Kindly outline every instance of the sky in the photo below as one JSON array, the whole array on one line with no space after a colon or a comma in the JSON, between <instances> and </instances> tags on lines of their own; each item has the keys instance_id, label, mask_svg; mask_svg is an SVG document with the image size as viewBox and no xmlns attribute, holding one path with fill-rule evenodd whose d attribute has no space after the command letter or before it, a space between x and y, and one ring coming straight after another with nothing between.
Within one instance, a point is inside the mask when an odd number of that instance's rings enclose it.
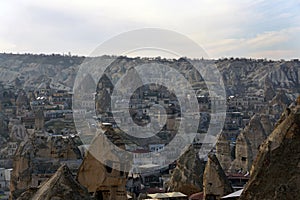
<instances>
[{"instance_id":1,"label":"sky","mask_svg":"<svg viewBox=\"0 0 300 200\"><path fill-rule=\"evenodd\" d=\"M73 55L90 55L97 46L117 35L132 30L144 28L154 28L165 29L177 32L186 36L202 47L210 58L237 57L277 59L288 59L299 58L300 54L300 0L272 0L267 1L261 0L174 0L113 0L53 0L49 1L37 0L0 0L0 52L13 53L43 53L47 54L56 53L65 54L69 52Z\"/></svg>"}]
</instances>

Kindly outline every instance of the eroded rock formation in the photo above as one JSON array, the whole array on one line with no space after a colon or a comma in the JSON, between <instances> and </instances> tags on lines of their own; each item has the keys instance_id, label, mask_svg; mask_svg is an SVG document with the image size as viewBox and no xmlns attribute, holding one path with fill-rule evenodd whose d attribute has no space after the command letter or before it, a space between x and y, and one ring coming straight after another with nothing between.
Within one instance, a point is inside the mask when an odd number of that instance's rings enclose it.
<instances>
[{"instance_id":1,"label":"eroded rock formation","mask_svg":"<svg viewBox=\"0 0 300 200\"><path fill-rule=\"evenodd\" d=\"M258 155L251 169L251 177L244 190L240 199L243 200L250 199L257 200L264 199L269 200L280 199L300 199L300 193L299 187L300 183L300 133L300 107L298 106L287 116L283 115L281 116L286 118L279 124L267 139L263 143L260 148Z\"/></svg>"},{"instance_id":2,"label":"eroded rock formation","mask_svg":"<svg viewBox=\"0 0 300 200\"><path fill-rule=\"evenodd\" d=\"M264 93L265 99L267 102L273 99L273 98L276 94L276 91L275 91L271 81L269 77L266 77L265 82L264 89Z\"/></svg>"},{"instance_id":3,"label":"eroded rock formation","mask_svg":"<svg viewBox=\"0 0 300 200\"><path fill-rule=\"evenodd\" d=\"M276 95L269 103L269 113L273 115L274 115L277 120L279 119L281 114L292 102L286 94L286 92L282 90L280 90Z\"/></svg>"},{"instance_id":4,"label":"eroded rock formation","mask_svg":"<svg viewBox=\"0 0 300 200\"><path fill-rule=\"evenodd\" d=\"M221 197L230 193L234 191L233 190L217 158L214 154L209 154L208 157L208 161L205 168L203 178L203 184L204 198L208 200L213 199L221 199Z\"/></svg>"},{"instance_id":5,"label":"eroded rock formation","mask_svg":"<svg viewBox=\"0 0 300 200\"><path fill-rule=\"evenodd\" d=\"M198 152L193 146L189 146L191 147L178 159L176 168L174 170L168 185L171 191L177 191L182 192L185 194L189 195L202 191L203 186L202 184L204 168L205 168L205 162L199 158L198 153Z\"/></svg>"},{"instance_id":6,"label":"eroded rock formation","mask_svg":"<svg viewBox=\"0 0 300 200\"><path fill-rule=\"evenodd\" d=\"M232 173L238 173L236 172L242 173L247 171L250 170L251 165L253 156L252 155L251 149L251 145L249 141L244 135L242 132L238 137L236 141L235 154L235 158L233 162L231 164L229 171Z\"/></svg>"},{"instance_id":7,"label":"eroded rock formation","mask_svg":"<svg viewBox=\"0 0 300 200\"><path fill-rule=\"evenodd\" d=\"M267 137L271 132L273 126L271 123L271 121L267 115L265 115L255 114L251 119L248 125L247 125L243 131L243 132L245 136L249 141L251 146L251 151L254 159L257 154L259 146Z\"/></svg>"},{"instance_id":8,"label":"eroded rock formation","mask_svg":"<svg viewBox=\"0 0 300 200\"><path fill-rule=\"evenodd\" d=\"M253 160L256 156L260 145L267 137L271 133L273 124L272 121L268 115L256 114L251 118L249 123L239 135L236 141L235 159L232 163L230 168L231 172L235 172L239 171L245 173L250 170L251 165Z\"/></svg>"},{"instance_id":9,"label":"eroded rock formation","mask_svg":"<svg viewBox=\"0 0 300 200\"><path fill-rule=\"evenodd\" d=\"M106 136L100 133L93 141L80 167L77 175L77 179L79 183L87 188L89 193L92 193L96 199L119 200L127 199L125 186L127 177L127 172L130 166L124 166L124 161L128 160L130 162L129 158L119 157L120 154L111 149L106 142L107 140ZM114 135L114 141L120 145L121 145L122 141L117 141L119 137L116 140L117 134L111 129L105 132L109 137L109 133L111 133L110 135ZM121 161L121 159L125 159Z\"/></svg>"},{"instance_id":10,"label":"eroded rock formation","mask_svg":"<svg viewBox=\"0 0 300 200\"><path fill-rule=\"evenodd\" d=\"M43 183L40 187L36 188L31 188L24 192L17 200L29 200L27 199L36 200L63 200L67 199L78 200L87 200L91 199L89 194L86 189L73 179L72 174L68 167L66 165L62 165L57 171L50 179Z\"/></svg>"},{"instance_id":11,"label":"eroded rock formation","mask_svg":"<svg viewBox=\"0 0 300 200\"><path fill-rule=\"evenodd\" d=\"M30 187L36 187L53 175L63 162L68 163L74 167L72 170L78 169L78 160L80 163L81 157L80 151L78 150L77 145L72 138L64 138L61 136L56 137L36 137L32 138L27 141L21 142L15 154L13 161L13 170L12 170L10 187L11 195L11 199L15 199L20 196L20 194Z\"/></svg>"},{"instance_id":12,"label":"eroded rock formation","mask_svg":"<svg viewBox=\"0 0 300 200\"><path fill-rule=\"evenodd\" d=\"M216 156L220 163L224 172L227 172L229 169L232 161L231 156L230 141L229 143L228 139L222 134L221 133L216 144Z\"/></svg>"}]
</instances>

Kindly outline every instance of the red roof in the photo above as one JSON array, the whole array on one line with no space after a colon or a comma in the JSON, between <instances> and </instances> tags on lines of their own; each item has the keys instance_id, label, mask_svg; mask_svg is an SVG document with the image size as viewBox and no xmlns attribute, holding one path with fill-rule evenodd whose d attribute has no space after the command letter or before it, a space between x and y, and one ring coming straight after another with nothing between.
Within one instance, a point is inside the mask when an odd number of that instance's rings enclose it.
<instances>
[{"instance_id":1,"label":"red roof","mask_svg":"<svg viewBox=\"0 0 300 200\"><path fill-rule=\"evenodd\" d=\"M244 174L236 173L237 174L231 173L233 174L228 174L227 177L229 179L233 179L237 178L242 179L248 179L251 177L249 175L245 176Z\"/></svg>"},{"instance_id":2,"label":"red roof","mask_svg":"<svg viewBox=\"0 0 300 200\"><path fill-rule=\"evenodd\" d=\"M204 196L203 192L199 192L194 194L193 194L189 196L189 200L203 200Z\"/></svg>"}]
</instances>

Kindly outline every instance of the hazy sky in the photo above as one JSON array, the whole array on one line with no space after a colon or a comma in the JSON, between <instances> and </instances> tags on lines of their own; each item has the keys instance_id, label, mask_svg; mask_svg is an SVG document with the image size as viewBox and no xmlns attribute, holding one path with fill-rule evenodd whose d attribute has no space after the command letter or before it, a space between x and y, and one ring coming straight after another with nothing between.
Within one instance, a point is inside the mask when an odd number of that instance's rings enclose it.
<instances>
[{"instance_id":1,"label":"hazy sky","mask_svg":"<svg viewBox=\"0 0 300 200\"><path fill-rule=\"evenodd\" d=\"M300 0L274 0L270 1L236 0L129 0L87 0L83 1L75 0L53 0L49 1L37 0L0 0L0 52L39 53L69 53L83 55L88 55L101 43L114 36L123 32L146 27L167 29L181 33L193 40L203 47L210 57L214 58L225 57L249 57L279 59L283 58L287 59L300 57Z\"/></svg>"}]
</instances>

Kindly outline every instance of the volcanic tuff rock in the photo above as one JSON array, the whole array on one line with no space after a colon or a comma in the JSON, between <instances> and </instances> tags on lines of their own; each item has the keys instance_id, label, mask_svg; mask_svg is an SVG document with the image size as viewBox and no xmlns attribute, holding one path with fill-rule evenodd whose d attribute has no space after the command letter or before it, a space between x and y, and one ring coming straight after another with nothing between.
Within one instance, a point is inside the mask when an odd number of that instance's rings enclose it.
<instances>
[{"instance_id":1,"label":"volcanic tuff rock","mask_svg":"<svg viewBox=\"0 0 300 200\"><path fill-rule=\"evenodd\" d=\"M271 120L268 115L263 115L255 114L251 119L248 125L247 125L243 131L244 134L248 139L251 145L251 149L253 157L255 157L257 154L258 148L261 143L265 140L267 136L271 133L273 125L271 122Z\"/></svg>"},{"instance_id":2,"label":"volcanic tuff rock","mask_svg":"<svg viewBox=\"0 0 300 200\"><path fill-rule=\"evenodd\" d=\"M222 74L227 93L228 95L256 93L260 89L264 91L266 100L270 100L274 95L273 91L277 91L281 89L289 93L289 97L296 98L296 94L300 92L300 62L296 60L292 61L275 61L244 59L228 59L224 59L214 60L215 64ZM79 66L84 61L84 57L57 55L0 54L0 81L12 84L21 84L26 87L29 86L37 87L43 82L48 82L51 88L67 89L71 89L73 85ZM142 58L112 57L110 56L103 56L99 59L104 59L108 58L115 61L106 70L107 74L113 74L113 77L108 77L112 80L119 80L125 73L131 67L149 63L158 63L173 66L175 70L179 70L185 76L187 80L193 79L197 82L202 82L199 74L195 71L191 71L191 64L183 59L178 60L157 58L152 59ZM193 62L198 63L205 62L205 60L194 60Z\"/></svg>"},{"instance_id":3,"label":"volcanic tuff rock","mask_svg":"<svg viewBox=\"0 0 300 200\"><path fill-rule=\"evenodd\" d=\"M280 115L292 102L289 97L288 97L286 92L282 90L280 90L269 103L269 113L273 115L274 115L275 119L277 119L277 121L280 117Z\"/></svg>"},{"instance_id":4,"label":"volcanic tuff rock","mask_svg":"<svg viewBox=\"0 0 300 200\"><path fill-rule=\"evenodd\" d=\"M259 114L255 114L251 119L249 123L240 134L237 139L236 144L235 159L232 163L230 167L232 172L239 171L245 172L249 171L252 164L253 158L254 160L256 156L260 145L267 137L271 132L273 127L272 120L268 115Z\"/></svg>"},{"instance_id":5,"label":"volcanic tuff rock","mask_svg":"<svg viewBox=\"0 0 300 200\"><path fill-rule=\"evenodd\" d=\"M43 138L34 137L26 141L21 142L15 154L13 161L13 169L11 175L10 192L11 190L11 199L15 199L29 187L36 187L45 180L58 169L60 165L60 161L67 160L65 159L76 161L82 157L73 139L69 138L65 139L61 137Z\"/></svg>"},{"instance_id":6,"label":"volcanic tuff rock","mask_svg":"<svg viewBox=\"0 0 300 200\"><path fill-rule=\"evenodd\" d=\"M273 98L276 94L276 92L274 88L270 79L270 78L267 77L265 80L264 93L265 99L267 102L273 99Z\"/></svg>"},{"instance_id":7,"label":"volcanic tuff rock","mask_svg":"<svg viewBox=\"0 0 300 200\"><path fill-rule=\"evenodd\" d=\"M62 89L66 89L72 87L78 67L82 62L84 58L83 57L55 55L45 55L13 54L0 54L0 80L7 83L16 84L16 79L19 79L18 83L22 83L23 87L32 86L36 88L43 82L49 83L51 87Z\"/></svg>"},{"instance_id":8,"label":"volcanic tuff rock","mask_svg":"<svg viewBox=\"0 0 300 200\"><path fill-rule=\"evenodd\" d=\"M259 59L261 60L243 59L224 59L216 61L216 64L220 71L223 76L224 81L228 96L229 95L241 94L245 93L250 92L254 93L260 89L266 90L265 94L268 100L274 95L268 91L267 92L268 88L272 88L272 90L277 90L280 88L284 88L286 92L290 89L293 90L292 94L294 94L292 98L296 98L295 94L299 93L300 76L299 75L300 73L299 68L300 62L296 60L294 61L270 61Z\"/></svg>"},{"instance_id":9,"label":"volcanic tuff rock","mask_svg":"<svg viewBox=\"0 0 300 200\"><path fill-rule=\"evenodd\" d=\"M72 175L69 169L66 165L62 165L57 171L49 180L43 183L40 187L36 189L32 188L23 193L17 200L29 200L27 199L36 200L62 200L66 199L79 200L87 200L91 199L89 194L86 189L73 179Z\"/></svg>"},{"instance_id":10,"label":"volcanic tuff rock","mask_svg":"<svg viewBox=\"0 0 300 200\"><path fill-rule=\"evenodd\" d=\"M230 143L226 137L221 133L218 138L218 139L216 143L216 156L220 163L222 168L226 173L230 167L232 161L231 156L231 152Z\"/></svg>"},{"instance_id":11,"label":"volcanic tuff rock","mask_svg":"<svg viewBox=\"0 0 300 200\"><path fill-rule=\"evenodd\" d=\"M273 105L278 104L284 106L289 105L291 103L291 99L290 101L289 97L287 97L285 91L282 91L282 90L278 92L271 101L270 104Z\"/></svg>"},{"instance_id":12,"label":"volcanic tuff rock","mask_svg":"<svg viewBox=\"0 0 300 200\"><path fill-rule=\"evenodd\" d=\"M237 136L235 151L235 158L231 164L230 169L229 167L229 172L233 173L240 172L240 173L245 172L249 170L251 166L253 155L252 157L251 145L249 141L245 136L243 133L240 133L238 137Z\"/></svg>"},{"instance_id":13,"label":"volcanic tuff rock","mask_svg":"<svg viewBox=\"0 0 300 200\"><path fill-rule=\"evenodd\" d=\"M188 195L202 191L203 186L202 184L204 168L205 168L205 162L199 158L198 153L198 152L193 146L189 146L191 147L177 160L177 165L173 172L170 180L168 183L168 185L171 191L178 191Z\"/></svg>"},{"instance_id":14,"label":"volcanic tuff rock","mask_svg":"<svg viewBox=\"0 0 300 200\"><path fill-rule=\"evenodd\" d=\"M274 130L261 146L256 159L253 164L251 171L251 177L244 190L240 199L242 200L250 199L257 200L264 199L269 200L278 199L300 199L300 193L299 187L300 183L300 107L298 106L290 112L288 116L282 114L282 119L280 124L278 124Z\"/></svg>"},{"instance_id":15,"label":"volcanic tuff rock","mask_svg":"<svg viewBox=\"0 0 300 200\"><path fill-rule=\"evenodd\" d=\"M0 111L0 145L5 144L7 141L9 135L8 126L9 119ZM0 106L1 107L1 103ZM0 109L1 111L1 108Z\"/></svg>"},{"instance_id":16,"label":"volcanic tuff rock","mask_svg":"<svg viewBox=\"0 0 300 200\"><path fill-rule=\"evenodd\" d=\"M124 143L122 143L122 139L111 129L109 129L105 132L106 136L100 133L95 137L90 146L89 150L86 155L78 171L77 178L78 182L82 185L86 187L91 194L92 192L96 199L118 200L122 200L127 199L125 186L127 177L127 172L130 168L124 164L124 161L128 160L128 164L130 162L129 158L123 157L120 158L116 148L107 143L107 138L108 138L121 148Z\"/></svg>"},{"instance_id":17,"label":"volcanic tuff rock","mask_svg":"<svg viewBox=\"0 0 300 200\"><path fill-rule=\"evenodd\" d=\"M220 199L221 197L230 193L234 191L233 190L217 158L214 154L209 154L208 157L208 161L205 168L203 176L203 187L204 195L205 199L210 199L213 197L217 198L215 199Z\"/></svg>"}]
</instances>

